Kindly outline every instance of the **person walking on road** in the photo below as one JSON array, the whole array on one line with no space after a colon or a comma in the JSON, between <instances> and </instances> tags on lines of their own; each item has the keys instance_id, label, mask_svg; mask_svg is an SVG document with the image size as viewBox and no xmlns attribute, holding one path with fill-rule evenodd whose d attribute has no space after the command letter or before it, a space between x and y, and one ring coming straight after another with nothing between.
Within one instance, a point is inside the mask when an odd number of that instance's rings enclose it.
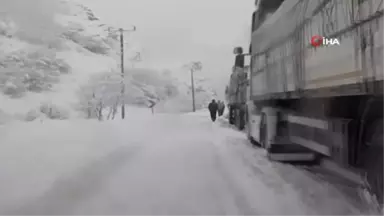
<instances>
[{"instance_id":1,"label":"person walking on road","mask_svg":"<svg viewBox=\"0 0 384 216\"><path fill-rule=\"evenodd\" d=\"M223 113L224 115L226 105L225 104L223 100L222 103L222 112L221 110L223 116Z\"/></svg>"},{"instance_id":2,"label":"person walking on road","mask_svg":"<svg viewBox=\"0 0 384 216\"><path fill-rule=\"evenodd\" d=\"M218 115L221 116L223 115L225 107L225 105L223 101L218 101Z\"/></svg>"},{"instance_id":3,"label":"person walking on road","mask_svg":"<svg viewBox=\"0 0 384 216\"><path fill-rule=\"evenodd\" d=\"M214 99L213 99L209 105L208 107L210 114L212 122L215 122L218 109L218 105Z\"/></svg>"},{"instance_id":4,"label":"person walking on road","mask_svg":"<svg viewBox=\"0 0 384 216\"><path fill-rule=\"evenodd\" d=\"M150 108L153 115L154 115L154 108L156 104L156 102L151 100L149 101L150 105L149 103L148 108Z\"/></svg>"}]
</instances>

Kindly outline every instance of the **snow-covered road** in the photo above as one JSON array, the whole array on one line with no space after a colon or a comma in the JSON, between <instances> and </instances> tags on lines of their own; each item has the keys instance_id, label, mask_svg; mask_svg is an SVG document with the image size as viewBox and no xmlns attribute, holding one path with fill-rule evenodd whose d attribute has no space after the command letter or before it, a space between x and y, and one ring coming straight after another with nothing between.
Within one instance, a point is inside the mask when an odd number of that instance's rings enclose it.
<instances>
[{"instance_id":1,"label":"snow-covered road","mask_svg":"<svg viewBox=\"0 0 384 216\"><path fill-rule=\"evenodd\" d=\"M359 210L336 189L314 178L306 172L293 166L269 162L263 150L253 148L248 144L244 134L210 121L206 113L175 115L165 114L149 115L147 109L140 116L136 115L130 116L124 121L95 122L91 121L56 121L39 123L19 123L0 128L0 140L2 144L0 155L0 214L37 214L41 215L66 214L86 214L195 215L199 214L210 215L258 215L273 214L282 215L295 214L299 215L316 214L360 214Z\"/></svg>"}]
</instances>

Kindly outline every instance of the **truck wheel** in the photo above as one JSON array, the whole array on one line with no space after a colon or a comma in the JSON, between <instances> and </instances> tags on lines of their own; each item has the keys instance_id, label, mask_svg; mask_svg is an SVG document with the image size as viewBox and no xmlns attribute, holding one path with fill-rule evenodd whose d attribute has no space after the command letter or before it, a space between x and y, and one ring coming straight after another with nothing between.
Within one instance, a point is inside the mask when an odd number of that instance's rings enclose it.
<instances>
[{"instance_id":1,"label":"truck wheel","mask_svg":"<svg viewBox=\"0 0 384 216\"><path fill-rule=\"evenodd\" d=\"M367 138L365 142L368 148L364 154L365 158L364 163L368 185L369 183L371 193L375 195L377 199L378 203L382 205L383 201L383 140L383 120L378 120L369 127L368 133L370 133Z\"/></svg>"},{"instance_id":2,"label":"truck wheel","mask_svg":"<svg viewBox=\"0 0 384 216\"><path fill-rule=\"evenodd\" d=\"M235 114L236 118L236 126L239 131L242 131L243 130L245 125L244 124L243 117L244 117L241 109L237 109L239 110L236 110L236 116Z\"/></svg>"},{"instance_id":3,"label":"truck wheel","mask_svg":"<svg viewBox=\"0 0 384 216\"><path fill-rule=\"evenodd\" d=\"M240 124L239 111L237 108L234 112L234 117L235 115L234 119L235 125L238 130L242 130L239 128L241 128Z\"/></svg>"},{"instance_id":4,"label":"truck wheel","mask_svg":"<svg viewBox=\"0 0 384 216\"><path fill-rule=\"evenodd\" d=\"M247 132L247 136L248 140L252 143L254 142L252 136L251 135L251 131L250 124L248 123L246 128Z\"/></svg>"},{"instance_id":5,"label":"truck wheel","mask_svg":"<svg viewBox=\"0 0 384 216\"><path fill-rule=\"evenodd\" d=\"M233 108L229 108L229 124L233 125L235 123L234 120L234 109Z\"/></svg>"},{"instance_id":6,"label":"truck wheel","mask_svg":"<svg viewBox=\"0 0 384 216\"><path fill-rule=\"evenodd\" d=\"M244 130L245 126L245 113L243 109L239 110L239 129L240 131Z\"/></svg>"},{"instance_id":7,"label":"truck wheel","mask_svg":"<svg viewBox=\"0 0 384 216\"><path fill-rule=\"evenodd\" d=\"M252 143L251 144L255 145L259 145L258 144L254 139L251 134L252 127L251 126L251 122L249 121L248 120L246 128L247 130L247 136L248 140Z\"/></svg>"},{"instance_id":8,"label":"truck wheel","mask_svg":"<svg viewBox=\"0 0 384 216\"><path fill-rule=\"evenodd\" d=\"M267 134L267 122L266 115L267 114L263 113L262 112L260 125L259 129L260 145L262 148L266 148Z\"/></svg>"}]
</instances>

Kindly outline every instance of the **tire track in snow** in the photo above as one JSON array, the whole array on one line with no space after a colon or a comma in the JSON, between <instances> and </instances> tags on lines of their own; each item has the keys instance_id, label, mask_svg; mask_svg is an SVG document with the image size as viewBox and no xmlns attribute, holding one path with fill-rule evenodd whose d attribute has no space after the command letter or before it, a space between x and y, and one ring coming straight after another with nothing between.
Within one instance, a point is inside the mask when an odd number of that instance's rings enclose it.
<instances>
[{"instance_id":1,"label":"tire track in snow","mask_svg":"<svg viewBox=\"0 0 384 216\"><path fill-rule=\"evenodd\" d=\"M362 212L357 208L346 200L346 199L339 191L326 181L320 181L315 179L310 175L306 171L292 165L269 161L263 154L264 150L255 148L249 144L247 140L243 140L243 145L232 145L234 151L237 151L244 161L244 165L249 166L250 170L264 182L265 184L273 187L278 186L280 190L273 189L277 192L284 190L292 191L292 195L297 194L297 200L304 205L303 212L306 208L308 214L338 214L343 215L348 214L361 214ZM248 154L243 151L248 148L256 150ZM233 141L228 143L241 142L238 140L231 140Z\"/></svg>"},{"instance_id":2,"label":"tire track in snow","mask_svg":"<svg viewBox=\"0 0 384 216\"><path fill-rule=\"evenodd\" d=\"M94 162L73 174L72 176L60 179L55 182L49 191L36 199L25 205L13 210L9 210L0 214L9 215L69 215L75 207L79 205L85 200L89 198L96 193L100 192L103 185L113 173L117 172L128 160L130 160L140 152L137 151L143 150L138 146L133 147L121 147L112 152L100 160Z\"/></svg>"},{"instance_id":3,"label":"tire track in snow","mask_svg":"<svg viewBox=\"0 0 384 216\"><path fill-rule=\"evenodd\" d=\"M216 166L223 179L224 183L230 192L231 197L232 196L234 203L238 210L237 215L258 215L263 212L259 212L254 206L253 203L255 200L250 199L248 192L245 188L243 184L244 176L246 176L246 173L242 173L242 169L236 169L236 165L232 163L234 161L229 157L233 156L231 154L227 154L226 144L223 138L226 129L223 130L217 122L216 122L209 126L209 132L211 133L212 137L211 145L214 149L212 151L214 155Z\"/></svg>"},{"instance_id":4,"label":"tire track in snow","mask_svg":"<svg viewBox=\"0 0 384 216\"><path fill-rule=\"evenodd\" d=\"M216 149L215 149L211 151L215 153L214 155L217 171L219 172L222 177L223 182L228 189L236 207L238 211L237 214L242 215L258 215L258 212L252 207L251 202L240 185L239 184L233 177L233 175L237 175L237 173L233 173L226 164L226 158L223 158L223 155L219 153L220 152ZM217 145L214 142L213 145Z\"/></svg>"},{"instance_id":5,"label":"tire track in snow","mask_svg":"<svg viewBox=\"0 0 384 216\"><path fill-rule=\"evenodd\" d=\"M333 214L361 214L366 211L355 202L356 200L349 198L348 196L356 198L356 194L351 196L351 190L347 193L340 191L341 188L337 186L337 176L332 179L327 178L321 179L317 176L310 173L301 167L270 161L266 158L264 150L254 146L245 138L247 136L242 132L237 132L242 134L241 138L229 137L233 141L227 140L230 144L231 150L236 150L238 154L244 160L244 165L249 166L249 168L253 174L250 175L260 176L263 181L267 185L271 186L280 184L280 188L284 189L285 188L290 187L299 193L308 210L317 214L328 214L329 212ZM221 119L220 124L225 128L232 128L232 130L237 130L236 128L228 124L227 120ZM342 181L342 187L347 187L346 182ZM319 205L323 205L324 207L319 207ZM353 190L353 186L349 188Z\"/></svg>"}]
</instances>

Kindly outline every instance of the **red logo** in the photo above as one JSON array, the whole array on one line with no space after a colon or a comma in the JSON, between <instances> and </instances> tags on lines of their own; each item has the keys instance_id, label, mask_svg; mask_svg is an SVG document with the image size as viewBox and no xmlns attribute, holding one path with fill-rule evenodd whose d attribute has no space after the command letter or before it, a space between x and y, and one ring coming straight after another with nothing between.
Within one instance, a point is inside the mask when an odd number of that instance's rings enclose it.
<instances>
[{"instance_id":1,"label":"red logo","mask_svg":"<svg viewBox=\"0 0 384 216\"><path fill-rule=\"evenodd\" d=\"M318 35L313 36L311 37L311 41L310 42L313 47L317 47L323 45L323 37Z\"/></svg>"}]
</instances>

